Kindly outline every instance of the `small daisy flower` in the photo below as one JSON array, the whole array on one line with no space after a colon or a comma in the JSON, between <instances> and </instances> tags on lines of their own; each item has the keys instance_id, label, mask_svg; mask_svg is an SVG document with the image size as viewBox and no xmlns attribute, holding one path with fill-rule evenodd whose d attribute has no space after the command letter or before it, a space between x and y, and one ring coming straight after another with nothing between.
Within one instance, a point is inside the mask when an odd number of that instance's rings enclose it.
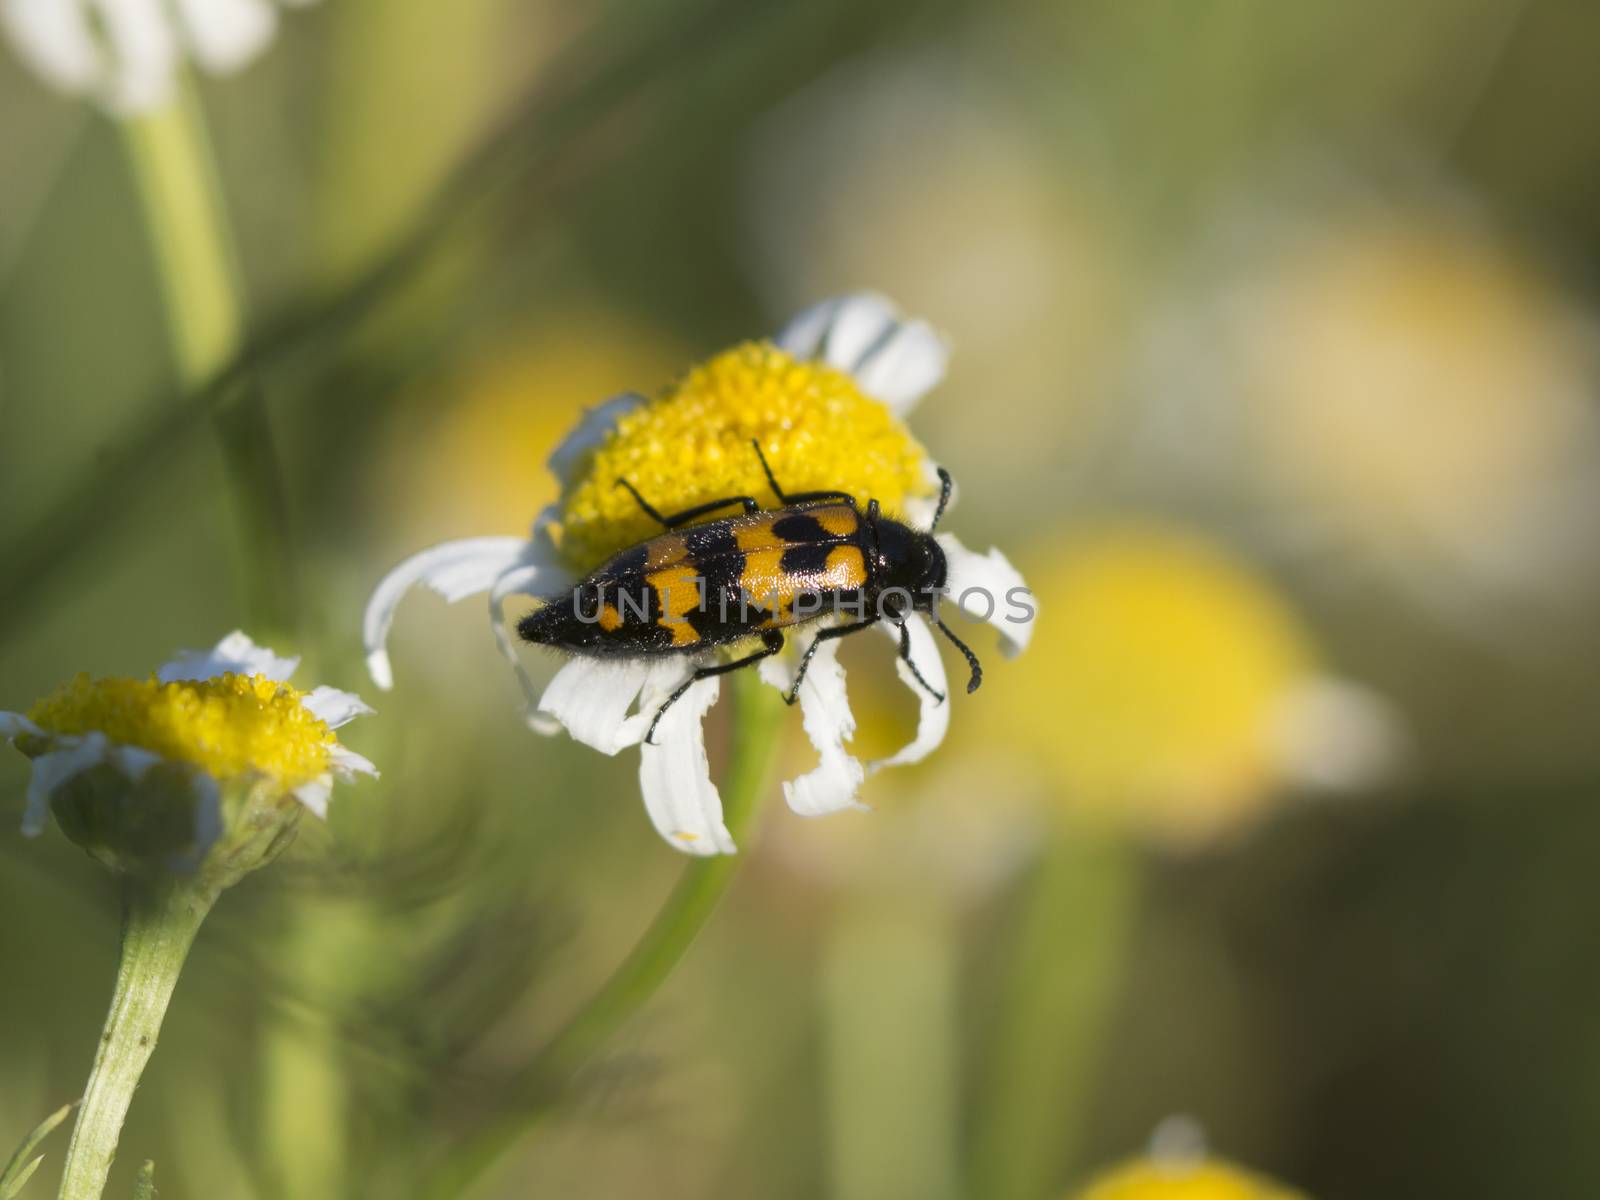
<instances>
[{"instance_id":1,"label":"small daisy flower","mask_svg":"<svg viewBox=\"0 0 1600 1200\"><path fill-rule=\"evenodd\" d=\"M48 84L63 92L92 99L116 117L129 117L159 109L172 99L180 65L186 57L210 74L227 75L241 70L263 52L275 36L279 14L270 0L0 0L0 30L8 36L18 57ZM310 0L283 0L297 6Z\"/></svg>"},{"instance_id":2,"label":"small daisy flower","mask_svg":"<svg viewBox=\"0 0 1600 1200\"><path fill-rule=\"evenodd\" d=\"M146 679L78 675L22 713L0 711L0 733L33 761L22 827L28 837L41 832L52 810L66 834L116 869L218 865L233 878L263 863L285 843L303 807L323 818L334 782L378 773L371 762L340 744L333 731L371 710L354 694L325 686L303 693L286 682L299 660L280 657L236 630L207 652L184 652Z\"/></svg>"},{"instance_id":3,"label":"small daisy flower","mask_svg":"<svg viewBox=\"0 0 1600 1200\"><path fill-rule=\"evenodd\" d=\"M927 529L939 503L938 468L905 427L904 418L945 373L945 344L925 322L903 319L882 297L856 293L802 311L774 340L737 345L694 368L652 402L629 393L591 409L548 461L562 492L534 521L531 537L474 538L437 545L403 562L378 585L367 608L364 630L370 673L382 689L393 685L385 641L400 599L413 585L425 585L451 601L487 592L493 633L528 696L531 726L545 733L564 726L573 737L609 755L640 744L642 797L656 829L677 849L700 855L735 852L705 751L702 719L720 693L718 678L698 679L662 716L651 742L644 736L666 699L700 667L718 661L715 653L624 661L572 658L540 694L533 689L508 635L502 604L510 596L556 597L609 555L661 532L617 480L624 477L664 512L731 495L771 495L753 440L787 492L846 491L864 505L871 498L915 528ZM853 808L864 777L881 767L918 762L941 743L949 720L945 671L929 624L915 612L906 619L911 661L896 660L897 671L920 700L919 726L911 743L889 758L863 764L846 749L855 728L835 640L819 644L798 691L803 726L819 755L817 767L783 786L789 805L804 816ZM977 555L943 532L936 539L948 562L947 590L957 605L997 627L1008 655L1027 645L1033 613L1006 602L1024 584L999 550ZM786 693L794 680L793 653L763 661L760 678ZM899 630L881 625L898 642Z\"/></svg>"}]
</instances>

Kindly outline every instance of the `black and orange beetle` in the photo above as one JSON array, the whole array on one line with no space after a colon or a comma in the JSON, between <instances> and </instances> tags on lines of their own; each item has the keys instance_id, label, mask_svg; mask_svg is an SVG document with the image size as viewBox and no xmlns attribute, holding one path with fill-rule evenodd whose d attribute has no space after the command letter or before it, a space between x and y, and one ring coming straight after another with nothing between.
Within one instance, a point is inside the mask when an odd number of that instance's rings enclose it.
<instances>
[{"instance_id":1,"label":"black and orange beetle","mask_svg":"<svg viewBox=\"0 0 1600 1200\"><path fill-rule=\"evenodd\" d=\"M906 613L923 612L964 655L971 669L968 693L981 684L982 669L974 653L938 617L938 600L946 582L946 557L932 534L949 501L953 485L948 473L940 467L941 495L929 529L923 532L882 514L874 498L862 512L853 496L840 490L786 494L779 485L757 443L752 443L780 508L763 510L751 496L729 496L664 517L625 478L617 481L666 532L614 555L563 596L549 598L517 625L522 639L574 654L603 658L628 658L694 654L747 639L760 639L762 648L740 658L695 670L659 707L645 737L650 742L662 715L698 680L748 667L783 650L785 632L836 613L853 619L819 630L804 653L785 701L793 704L813 653L822 642L855 633L886 620L900 628L900 654L921 686L942 702L945 698L925 681L910 658ZM734 504L743 507L743 514L695 525L689 523Z\"/></svg>"}]
</instances>

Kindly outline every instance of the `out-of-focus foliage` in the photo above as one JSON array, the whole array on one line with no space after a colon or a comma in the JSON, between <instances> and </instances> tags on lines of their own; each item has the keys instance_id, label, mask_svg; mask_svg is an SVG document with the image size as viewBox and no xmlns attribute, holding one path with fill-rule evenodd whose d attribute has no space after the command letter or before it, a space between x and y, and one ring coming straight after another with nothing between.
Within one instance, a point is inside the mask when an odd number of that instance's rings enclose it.
<instances>
[{"instance_id":1,"label":"out-of-focus foliage","mask_svg":"<svg viewBox=\"0 0 1600 1200\"><path fill-rule=\"evenodd\" d=\"M825 294L871 285L950 334L952 376L918 411L918 435L960 481L951 523L969 545L1003 544L1039 590L1035 649L1013 664L986 650L984 688L954 698L951 742L917 769L868 781L872 810L808 826L772 797L725 908L655 1000L559 1095L481 1194L874 1199L1069 1195L1130 1155L1171 1112L1194 1113L1219 1151L1310 1197L1579 1196L1600 1192L1596 848L1600 775L1600 409L1594 268L1600 257L1600 79L1592 69L1600 12L1554 0L1425 0L1413 4L1047 0L627 4L331 0L285 15L272 50L238 76L198 80L249 291L247 342L286 496L294 628L264 632L333 684L362 689L359 611L371 584L401 555L450 535L523 532L550 495L542 458L588 404L662 382ZM402 611L392 643L398 686L350 739L385 775L344 795L276 868L231 892L202 935L133 1110L111 1186L128 1195L147 1156L169 1197L397 1197L419 1194L463 1136L505 1113L513 1076L628 951L683 867L641 818L632 766L529 734L478 609L419 598ZM0 72L0 708L21 709L75 671L122 675L260 618L251 543L204 392L183 394L125 155L110 121L46 89L6 54ZM9 1148L81 1087L110 983L117 919L110 885L60 834L18 835L28 764L12 755L0 764L0 1138ZM905 734L909 707L877 638L846 650L866 753ZM49 1194L60 1134L24 1195ZM810 761L796 722L784 752Z\"/></svg>"}]
</instances>

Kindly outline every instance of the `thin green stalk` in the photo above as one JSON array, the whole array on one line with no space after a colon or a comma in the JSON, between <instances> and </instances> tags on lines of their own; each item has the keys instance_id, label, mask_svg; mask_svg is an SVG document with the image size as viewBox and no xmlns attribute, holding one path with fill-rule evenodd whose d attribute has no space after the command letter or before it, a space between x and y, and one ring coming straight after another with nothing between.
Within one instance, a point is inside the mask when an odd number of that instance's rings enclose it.
<instances>
[{"instance_id":1,"label":"thin green stalk","mask_svg":"<svg viewBox=\"0 0 1600 1200\"><path fill-rule=\"evenodd\" d=\"M1004 992L975 1132L968 1194L988 1200L1032 1200L1059 1192L1083 1137L1107 1029L1133 929L1138 891L1138 853L1124 838L1081 830L1058 836L1038 868L1010 949Z\"/></svg>"},{"instance_id":2,"label":"thin green stalk","mask_svg":"<svg viewBox=\"0 0 1600 1200\"><path fill-rule=\"evenodd\" d=\"M156 111L120 123L158 274L179 381L186 391L199 389L224 372L238 355L245 334L245 305L235 247L201 105L191 86L183 86L176 101ZM271 637L291 631L296 613L293 560L287 529L287 499L263 397L250 374L242 374L219 396L213 427L224 457L240 530L241 577L252 624L259 636Z\"/></svg>"},{"instance_id":3,"label":"thin green stalk","mask_svg":"<svg viewBox=\"0 0 1600 1200\"><path fill-rule=\"evenodd\" d=\"M692 860L650 925L609 979L519 1074L509 1089L512 1108L471 1135L451 1152L440 1171L419 1190L419 1195L445 1200L463 1197L541 1120L560 1098L573 1076L599 1048L651 999L685 955L727 891L742 860L740 856L718 856ZM780 698L750 671L732 676L735 738L732 759L722 790L725 822L738 843L745 847L762 799L770 792L784 713Z\"/></svg>"},{"instance_id":4,"label":"thin green stalk","mask_svg":"<svg viewBox=\"0 0 1600 1200\"><path fill-rule=\"evenodd\" d=\"M194 938L216 898L215 892L188 881L166 880L146 881L130 877L126 883L121 955L112 1000L68 1150L59 1200L100 1200L133 1093L155 1047L167 1007Z\"/></svg>"},{"instance_id":5,"label":"thin green stalk","mask_svg":"<svg viewBox=\"0 0 1600 1200\"><path fill-rule=\"evenodd\" d=\"M821 1000L825 1054L826 1114L830 1191L833 1200L954 1200L958 1190L959 1060L956 917L950 897L933 888L871 890L847 898L829 926L824 951Z\"/></svg>"}]
</instances>

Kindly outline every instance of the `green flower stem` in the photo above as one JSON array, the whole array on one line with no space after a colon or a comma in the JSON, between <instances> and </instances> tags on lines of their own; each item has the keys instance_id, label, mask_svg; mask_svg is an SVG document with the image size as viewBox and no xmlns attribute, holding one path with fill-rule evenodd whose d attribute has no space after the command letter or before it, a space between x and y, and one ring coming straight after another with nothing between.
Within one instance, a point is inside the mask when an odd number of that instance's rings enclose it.
<instances>
[{"instance_id":1,"label":"green flower stem","mask_svg":"<svg viewBox=\"0 0 1600 1200\"><path fill-rule=\"evenodd\" d=\"M1137 850L1119 835L1075 830L1061 834L1047 851L1025 900L1009 955L1008 973L978 1117L968 1191L987 1200L1031 1200L1058 1193L1083 1136L1106 1033L1134 925L1139 890Z\"/></svg>"},{"instance_id":2,"label":"green flower stem","mask_svg":"<svg viewBox=\"0 0 1600 1200\"><path fill-rule=\"evenodd\" d=\"M959 1031L957 917L951 898L934 887L871 889L843 900L829 927L823 949L821 998L830 1196L837 1200L953 1200L959 1190Z\"/></svg>"},{"instance_id":3,"label":"green flower stem","mask_svg":"<svg viewBox=\"0 0 1600 1200\"><path fill-rule=\"evenodd\" d=\"M102 1195L128 1107L145 1066L155 1048L167 1006L195 936L215 900L216 892L186 880L145 880L129 877L126 884L121 954L112 1000L68 1150L59 1196L61 1200L97 1200Z\"/></svg>"},{"instance_id":4,"label":"green flower stem","mask_svg":"<svg viewBox=\"0 0 1600 1200\"><path fill-rule=\"evenodd\" d=\"M717 856L692 860L657 915L614 973L514 1080L509 1111L472 1134L450 1154L441 1171L419 1194L444 1200L462 1197L556 1104L575 1073L621 1027L648 1002L686 954L732 882L743 856ZM735 737L731 762L722 790L725 820L737 843L745 849L763 798L770 792L785 709L779 696L750 670L730 677L734 703Z\"/></svg>"},{"instance_id":5,"label":"green flower stem","mask_svg":"<svg viewBox=\"0 0 1600 1200\"><path fill-rule=\"evenodd\" d=\"M245 328L245 308L236 253L200 100L186 82L174 103L119 124L140 202L160 283L177 373L185 391L197 390L224 372L240 352ZM289 632L296 616L293 558L287 530L287 498L261 391L249 374L242 374L218 400L213 425L224 457L240 528L240 571L254 631L267 639Z\"/></svg>"}]
</instances>

